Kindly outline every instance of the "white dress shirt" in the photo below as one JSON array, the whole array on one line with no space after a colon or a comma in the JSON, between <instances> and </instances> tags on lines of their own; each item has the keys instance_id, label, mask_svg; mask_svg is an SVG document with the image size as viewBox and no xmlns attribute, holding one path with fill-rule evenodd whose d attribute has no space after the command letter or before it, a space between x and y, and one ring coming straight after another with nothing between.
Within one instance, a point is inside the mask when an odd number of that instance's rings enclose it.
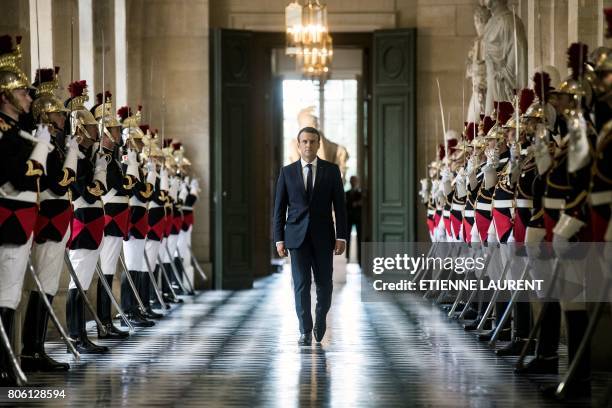
<instances>
[{"instance_id":1,"label":"white dress shirt","mask_svg":"<svg viewBox=\"0 0 612 408\"><path fill-rule=\"evenodd\" d=\"M301 160L300 158L302 168L302 172L305 190L307 190L307 182L308 170L307 165L310 163L306 162L303 158ZM309 164L313 164L311 169L312 173L312 181L313 185L312 186L314 190L314 185L315 181L318 158L316 156L315 159Z\"/></svg>"},{"instance_id":2,"label":"white dress shirt","mask_svg":"<svg viewBox=\"0 0 612 408\"><path fill-rule=\"evenodd\" d=\"M307 186L308 168L306 167L309 163L302 158L300 160L302 169L303 181L305 190L307 190ZM312 169L311 167L312 174L313 192L316 178L317 165L318 161L318 157L314 157L316 158L309 164L312 164ZM338 239L336 240L346 242L346 239ZM285 241L276 242L276 245L283 243Z\"/></svg>"}]
</instances>

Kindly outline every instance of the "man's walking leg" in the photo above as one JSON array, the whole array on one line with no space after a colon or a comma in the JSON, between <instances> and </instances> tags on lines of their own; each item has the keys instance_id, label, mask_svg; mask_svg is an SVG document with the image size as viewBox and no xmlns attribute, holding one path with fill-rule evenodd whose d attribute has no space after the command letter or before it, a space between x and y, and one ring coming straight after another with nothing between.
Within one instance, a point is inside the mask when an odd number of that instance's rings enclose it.
<instances>
[{"instance_id":1,"label":"man's walking leg","mask_svg":"<svg viewBox=\"0 0 612 408\"><path fill-rule=\"evenodd\" d=\"M333 270L333 254L332 250L321 249L319 250L313 250L313 269L315 282L316 286L317 300L315 311L316 322L314 328L314 335L317 342L321 342L326 330L326 316L331 306L333 286L332 274Z\"/></svg>"},{"instance_id":2,"label":"man's walking leg","mask_svg":"<svg viewBox=\"0 0 612 408\"><path fill-rule=\"evenodd\" d=\"M311 311L311 302L310 298L311 280L312 256L311 246L309 242L304 242L300 248L290 250L295 303L296 312L299 322L301 335L310 335L313 327Z\"/></svg>"}]
</instances>

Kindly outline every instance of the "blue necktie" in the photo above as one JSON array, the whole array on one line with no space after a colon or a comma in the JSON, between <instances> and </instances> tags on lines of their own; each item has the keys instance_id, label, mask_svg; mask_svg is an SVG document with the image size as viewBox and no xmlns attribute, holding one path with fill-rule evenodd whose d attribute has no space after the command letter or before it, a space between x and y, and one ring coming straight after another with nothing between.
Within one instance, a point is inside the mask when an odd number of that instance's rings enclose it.
<instances>
[{"instance_id":1,"label":"blue necktie","mask_svg":"<svg viewBox=\"0 0 612 408\"><path fill-rule=\"evenodd\" d=\"M306 167L307 167L307 178L306 195L309 202L312 196L313 185L312 164L308 163Z\"/></svg>"}]
</instances>

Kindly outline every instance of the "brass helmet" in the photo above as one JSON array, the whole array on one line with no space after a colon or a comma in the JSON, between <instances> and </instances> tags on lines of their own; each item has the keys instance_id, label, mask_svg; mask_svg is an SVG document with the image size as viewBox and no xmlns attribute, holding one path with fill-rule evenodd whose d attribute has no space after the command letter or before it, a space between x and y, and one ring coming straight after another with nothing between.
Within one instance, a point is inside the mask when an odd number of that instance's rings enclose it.
<instances>
[{"instance_id":1,"label":"brass helmet","mask_svg":"<svg viewBox=\"0 0 612 408\"><path fill-rule=\"evenodd\" d=\"M518 99L517 103L519 110L520 115L519 119L519 123L523 123L521 120L526 113L528 109L532 104L535 98L535 94L533 90L526 88L521 90L521 91L517 98ZM502 127L508 129L516 129L517 125L516 120L516 111L510 118Z\"/></svg>"},{"instance_id":2,"label":"brass helmet","mask_svg":"<svg viewBox=\"0 0 612 408\"><path fill-rule=\"evenodd\" d=\"M26 75L19 66L22 58L20 43L21 43L21 36L16 36L16 43L14 49L11 35L9 35L0 36L0 94L4 94L12 105L20 112L23 113L19 104L15 99L11 91L24 88L29 88L29 83Z\"/></svg>"},{"instance_id":3,"label":"brass helmet","mask_svg":"<svg viewBox=\"0 0 612 408\"><path fill-rule=\"evenodd\" d=\"M101 126L105 128L114 127L122 127L118 120L112 105L112 95L109 90L105 92L103 97L101 93L97 94L98 102L94 109L93 113L95 118ZM102 97L104 101L102 103Z\"/></svg>"},{"instance_id":4,"label":"brass helmet","mask_svg":"<svg viewBox=\"0 0 612 408\"><path fill-rule=\"evenodd\" d=\"M176 161L174 159L174 150L173 146L174 144L172 139L165 139L163 143L163 150L162 148L164 159L164 163L165 167L169 170L170 174L174 174L178 169Z\"/></svg>"},{"instance_id":5,"label":"brass helmet","mask_svg":"<svg viewBox=\"0 0 612 408\"><path fill-rule=\"evenodd\" d=\"M191 162L185 157L185 150L181 142L176 142L172 144L173 152L173 157L176 164L179 170L185 171L187 167L191 166Z\"/></svg>"},{"instance_id":6,"label":"brass helmet","mask_svg":"<svg viewBox=\"0 0 612 408\"><path fill-rule=\"evenodd\" d=\"M32 110L35 121L47 124L53 124L47 115L50 113L64 113L68 111L59 99L55 96L55 92L59 87L58 75L60 68L55 66L55 69L49 68L38 69L36 73L34 84L36 88L35 98L32 104Z\"/></svg>"},{"instance_id":7,"label":"brass helmet","mask_svg":"<svg viewBox=\"0 0 612 408\"><path fill-rule=\"evenodd\" d=\"M66 108L70 111L70 127L72 135L76 135L79 129L83 132L88 139L93 139L89 134L85 128L86 125L96 125L98 124L91 112L83 104L89 100L87 92L87 84L85 80L79 80L71 83L68 88L71 96L65 103Z\"/></svg>"},{"instance_id":8,"label":"brass helmet","mask_svg":"<svg viewBox=\"0 0 612 408\"><path fill-rule=\"evenodd\" d=\"M159 161L163 162L164 157L164 153L159 145L157 134L157 129L153 132L147 128L145 134L145 135L142 139L143 144L143 148L141 154L142 158L146 161L146 160L151 159L155 161Z\"/></svg>"},{"instance_id":9,"label":"brass helmet","mask_svg":"<svg viewBox=\"0 0 612 408\"><path fill-rule=\"evenodd\" d=\"M507 101L503 101L499 102L494 102L495 109L493 113L497 119L494 126L490 128L490 129L485 136L485 139L488 140L494 139L500 142L505 139L505 135L503 126L511 117L514 109L511 103Z\"/></svg>"},{"instance_id":10,"label":"brass helmet","mask_svg":"<svg viewBox=\"0 0 612 408\"><path fill-rule=\"evenodd\" d=\"M571 95L575 98L585 97L590 102L592 95L592 90L586 79L586 72L589 68L588 64L586 64L587 60L588 46L582 43L572 43L567 52L568 56L568 66L572 74L562 82L559 87L559 93Z\"/></svg>"},{"instance_id":11,"label":"brass helmet","mask_svg":"<svg viewBox=\"0 0 612 408\"><path fill-rule=\"evenodd\" d=\"M133 115L131 109L127 106L120 108L117 113L121 120L121 124L123 128L122 133L124 143L136 151L140 151L137 142L142 142L142 138L144 137L144 133L140 128L142 106L139 104L137 113Z\"/></svg>"}]
</instances>

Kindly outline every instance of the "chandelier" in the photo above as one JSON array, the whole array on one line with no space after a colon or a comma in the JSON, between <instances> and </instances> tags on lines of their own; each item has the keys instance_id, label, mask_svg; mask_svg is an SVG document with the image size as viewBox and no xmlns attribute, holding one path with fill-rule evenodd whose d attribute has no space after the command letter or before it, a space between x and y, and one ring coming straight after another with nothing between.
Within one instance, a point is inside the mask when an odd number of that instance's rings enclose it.
<instances>
[{"instance_id":1,"label":"chandelier","mask_svg":"<svg viewBox=\"0 0 612 408\"><path fill-rule=\"evenodd\" d=\"M296 56L296 63L304 75L314 80L325 81L329 74L333 54L332 41L327 22L327 7L316 0L307 0L303 7L298 0L295 0L285 8L286 26L286 55Z\"/></svg>"}]
</instances>

